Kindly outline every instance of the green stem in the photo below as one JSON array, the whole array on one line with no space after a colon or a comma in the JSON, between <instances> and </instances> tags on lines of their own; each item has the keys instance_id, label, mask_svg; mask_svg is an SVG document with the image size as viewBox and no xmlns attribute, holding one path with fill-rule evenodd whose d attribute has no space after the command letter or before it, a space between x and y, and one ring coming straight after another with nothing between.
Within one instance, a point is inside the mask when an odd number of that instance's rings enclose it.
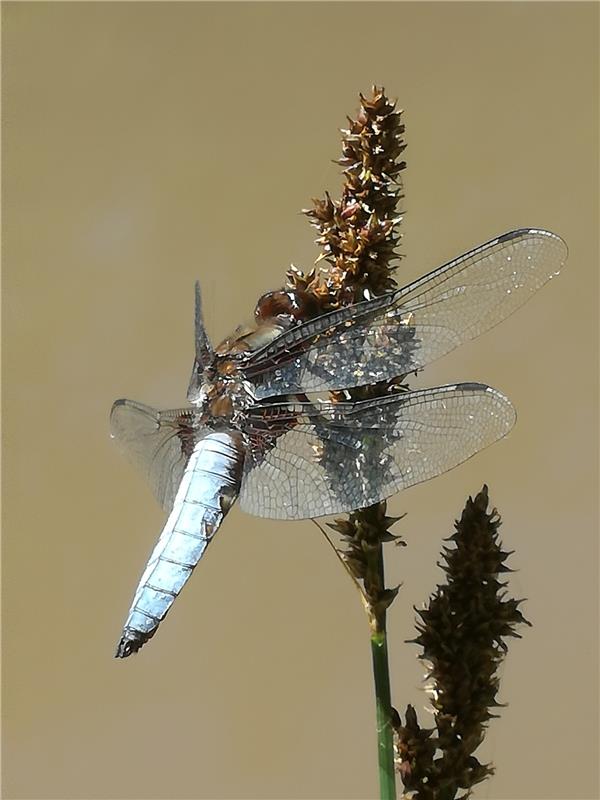
<instances>
[{"instance_id":1,"label":"green stem","mask_svg":"<svg viewBox=\"0 0 600 800\"><path fill-rule=\"evenodd\" d=\"M371 644L376 706L380 800L396 800L396 792L393 741L393 732L391 710L391 701L386 626L386 614L383 610L377 616L371 635ZM378 569L382 588L384 584L382 545L379 544Z\"/></svg>"}]
</instances>

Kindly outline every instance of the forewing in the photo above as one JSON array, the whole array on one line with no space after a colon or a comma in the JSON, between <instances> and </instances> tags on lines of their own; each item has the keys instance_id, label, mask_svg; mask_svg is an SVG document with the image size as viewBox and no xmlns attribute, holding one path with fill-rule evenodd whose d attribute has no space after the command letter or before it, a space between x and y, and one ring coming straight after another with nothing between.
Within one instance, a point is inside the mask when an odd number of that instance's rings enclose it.
<instances>
[{"instance_id":1,"label":"forewing","mask_svg":"<svg viewBox=\"0 0 600 800\"><path fill-rule=\"evenodd\" d=\"M349 511L375 503L411 486L436 476L456 466L508 433L515 421L515 411L508 398L484 384L470 383L396 394L356 403L328 403L317 406L310 403L285 403L249 409L246 431L249 445L245 461L240 500L242 509L254 515L282 519L302 519Z\"/></svg>"},{"instance_id":2,"label":"forewing","mask_svg":"<svg viewBox=\"0 0 600 800\"><path fill-rule=\"evenodd\" d=\"M194 443L201 437L203 430L194 425L194 412L191 408L163 411L158 411L148 406L130 400L120 399L113 404L110 417L111 437L115 440L123 453L145 476L158 501L165 511L170 511L187 462L193 450Z\"/></svg>"},{"instance_id":3,"label":"forewing","mask_svg":"<svg viewBox=\"0 0 600 800\"><path fill-rule=\"evenodd\" d=\"M561 269L567 257L566 245L557 235L544 230L524 229L505 234L463 255L398 291L323 315L287 331L249 357L241 369L255 388L255 396L259 399L271 396L342 389L389 379L418 370L462 343L479 335L506 318Z\"/></svg>"}]
</instances>

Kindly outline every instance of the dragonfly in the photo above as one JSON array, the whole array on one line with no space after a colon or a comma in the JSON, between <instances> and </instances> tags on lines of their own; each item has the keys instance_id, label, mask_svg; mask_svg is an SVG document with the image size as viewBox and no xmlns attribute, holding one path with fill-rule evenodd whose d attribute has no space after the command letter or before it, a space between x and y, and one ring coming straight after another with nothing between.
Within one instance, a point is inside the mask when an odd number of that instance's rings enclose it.
<instances>
[{"instance_id":1,"label":"dragonfly","mask_svg":"<svg viewBox=\"0 0 600 800\"><path fill-rule=\"evenodd\" d=\"M260 517L288 520L314 518L366 507L455 467L507 434L515 422L515 408L502 393L482 383L468 382L417 390L393 391L369 399L353 401L348 390L415 373L464 342L480 335L513 313L564 266L568 249L560 237L546 230L529 228L510 231L456 258L402 288L303 320L296 297L289 291L287 309L268 301L253 327L239 328L214 349L205 330L199 284L195 293L195 355L185 408L161 411L130 400L117 400L111 410L111 435L131 462L141 469L168 517L137 586L115 655L124 659L139 650L155 633L236 500L244 511ZM343 393L329 400L318 396L330 392Z\"/></svg>"}]
</instances>

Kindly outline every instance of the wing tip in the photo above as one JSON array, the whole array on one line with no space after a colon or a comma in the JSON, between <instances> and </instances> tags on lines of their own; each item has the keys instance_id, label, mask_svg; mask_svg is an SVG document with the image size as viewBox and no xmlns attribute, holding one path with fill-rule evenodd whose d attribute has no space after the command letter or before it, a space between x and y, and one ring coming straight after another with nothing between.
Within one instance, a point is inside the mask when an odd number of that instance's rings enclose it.
<instances>
[{"instance_id":1,"label":"wing tip","mask_svg":"<svg viewBox=\"0 0 600 800\"><path fill-rule=\"evenodd\" d=\"M467 382L458 385L464 388L473 389L479 392L484 392L489 396L495 399L500 404L506 407L509 407L514 410L514 406L508 397L501 391L484 383L478 382Z\"/></svg>"},{"instance_id":2,"label":"wing tip","mask_svg":"<svg viewBox=\"0 0 600 800\"><path fill-rule=\"evenodd\" d=\"M141 414L158 423L159 412L152 407L142 403L128 399L120 398L113 402L110 412L109 418L111 429L111 438L118 438L119 431L115 427L121 413L131 411Z\"/></svg>"},{"instance_id":3,"label":"wing tip","mask_svg":"<svg viewBox=\"0 0 600 800\"><path fill-rule=\"evenodd\" d=\"M119 408L127 404L129 401L124 398L119 398L114 401L111 407L110 413L111 417L117 410Z\"/></svg>"},{"instance_id":4,"label":"wing tip","mask_svg":"<svg viewBox=\"0 0 600 800\"><path fill-rule=\"evenodd\" d=\"M531 228L520 228L509 231L499 236L497 240L500 243L508 242L516 239L520 239L526 237L534 237L553 241L563 249L563 265L567 258L569 250L565 240L558 234L546 229L530 227Z\"/></svg>"},{"instance_id":5,"label":"wing tip","mask_svg":"<svg viewBox=\"0 0 600 800\"><path fill-rule=\"evenodd\" d=\"M127 406L128 401L122 397L113 402L109 414L110 436L112 440L118 438L117 421L120 413L124 406Z\"/></svg>"},{"instance_id":6,"label":"wing tip","mask_svg":"<svg viewBox=\"0 0 600 800\"><path fill-rule=\"evenodd\" d=\"M117 409L122 407L133 408L138 411L141 411L145 413L151 412L155 414L157 410L148 405L134 400L123 398L119 398L113 402L111 409L111 413Z\"/></svg>"},{"instance_id":7,"label":"wing tip","mask_svg":"<svg viewBox=\"0 0 600 800\"><path fill-rule=\"evenodd\" d=\"M497 407L502 410L503 423L499 438L503 438L508 435L515 425L517 420L517 412L515 407L508 397L498 390L488 386L487 391L488 395L492 397Z\"/></svg>"},{"instance_id":8,"label":"wing tip","mask_svg":"<svg viewBox=\"0 0 600 800\"><path fill-rule=\"evenodd\" d=\"M477 395L485 395L490 399L498 411L497 420L499 424L497 430L497 436L491 441L497 441L509 434L516 423L517 419L517 413L515 407L508 397L498 390L486 384L478 382L465 382L457 384L452 384L438 388L451 392L459 391L463 392L467 391Z\"/></svg>"}]
</instances>

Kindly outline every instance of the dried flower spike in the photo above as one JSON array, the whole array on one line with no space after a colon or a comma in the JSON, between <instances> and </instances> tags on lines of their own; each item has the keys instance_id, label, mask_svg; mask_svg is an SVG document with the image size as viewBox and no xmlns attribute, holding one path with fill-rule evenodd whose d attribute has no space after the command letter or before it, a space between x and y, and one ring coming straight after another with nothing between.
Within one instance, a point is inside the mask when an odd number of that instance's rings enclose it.
<instances>
[{"instance_id":1,"label":"dried flower spike","mask_svg":"<svg viewBox=\"0 0 600 800\"><path fill-rule=\"evenodd\" d=\"M341 199L334 202L327 192L323 200L313 200L313 208L305 212L319 233L316 241L323 249L318 261L326 261L329 267L323 282L315 285L311 275L287 274L293 289L311 290L323 310L353 304L388 291L397 285L391 275L400 256L396 249L400 240L397 206L403 196L400 173L406 164L398 159L405 148L401 114L388 99L383 90L374 86L370 97L360 96L361 105L356 117L342 133L342 156L338 163L342 166L345 178ZM361 582L370 628L377 715L378 753L381 798L392 800L396 797L393 757L393 736L386 629L386 610L396 597L399 587L386 588L384 577L383 543L397 539L388 531L395 519L386 516L386 505L384 501L370 507L353 512L347 520L337 520L333 527L342 534L346 549L342 553L346 566L356 581ZM349 397L354 400L365 399L402 388L402 375L392 381L331 394L334 401Z\"/></svg>"},{"instance_id":2,"label":"dried flower spike","mask_svg":"<svg viewBox=\"0 0 600 800\"><path fill-rule=\"evenodd\" d=\"M455 797L457 790L467 790L466 797L473 786L487 777L494 769L488 764L481 764L473 754L483 740L488 720L497 715L491 712L500 705L496 698L499 682L497 670L506 653L506 637L518 637L517 624L529 624L518 608L522 601L506 598L506 584L498 577L510 571L505 562L511 553L503 550L498 535L500 519L495 508L488 512L488 489L486 485L474 499L469 498L452 536L447 539L455 546L443 548L443 568L447 581L439 586L426 607L418 612L417 637L413 640L422 650L419 658L428 664L431 700L434 709L435 729L420 729L414 709L408 707L404 726L398 721L396 728L397 765L406 789L414 793L415 800L439 800L445 797ZM442 754L434 757L435 749Z\"/></svg>"},{"instance_id":3,"label":"dried flower spike","mask_svg":"<svg viewBox=\"0 0 600 800\"><path fill-rule=\"evenodd\" d=\"M327 192L323 200L313 200L313 207L305 212L319 232L317 242L323 249L323 258L330 264L326 282L333 304L348 305L389 290L396 285L391 275L394 270L393 262L400 259L397 249L401 236L397 229L401 219L397 211L398 203L403 197L400 173L405 167L405 162L398 160L406 145L403 138L404 126L401 121L401 113L386 96L383 89L374 86L370 98L360 95L361 105L355 120L350 119L348 128L342 130L342 156L338 162L343 168L345 181L340 201L334 202Z\"/></svg>"}]
</instances>

